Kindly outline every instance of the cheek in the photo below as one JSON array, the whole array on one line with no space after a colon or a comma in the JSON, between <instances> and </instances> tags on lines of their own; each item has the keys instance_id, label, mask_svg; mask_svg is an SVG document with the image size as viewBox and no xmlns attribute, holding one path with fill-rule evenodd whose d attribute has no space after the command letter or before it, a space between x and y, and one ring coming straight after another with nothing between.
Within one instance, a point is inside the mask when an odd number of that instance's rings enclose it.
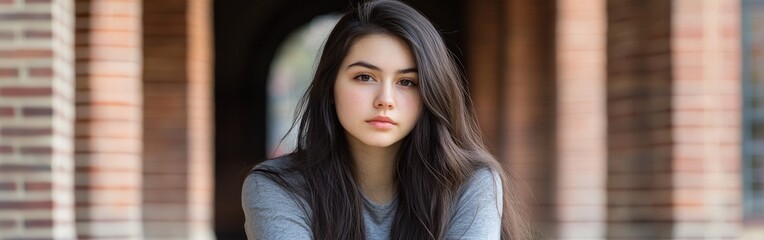
<instances>
[{"instance_id":1,"label":"cheek","mask_svg":"<svg viewBox=\"0 0 764 240\"><path fill-rule=\"evenodd\" d=\"M421 115L422 110L424 106L421 99L420 95L418 93L414 95L407 96L405 103L401 107L405 107L405 115L410 117L408 117L408 121L412 123L412 126L418 120Z\"/></svg>"},{"instance_id":2,"label":"cheek","mask_svg":"<svg viewBox=\"0 0 764 240\"><path fill-rule=\"evenodd\" d=\"M359 110L363 109L361 105L365 103L364 95L363 92L353 88L346 86L339 85L335 87L334 95L335 105L335 109L342 120L347 120L363 115L359 114Z\"/></svg>"},{"instance_id":3,"label":"cheek","mask_svg":"<svg viewBox=\"0 0 764 240\"><path fill-rule=\"evenodd\" d=\"M335 92L335 103L338 108L347 109L357 109L353 106L358 106L363 100L363 94L361 94L357 91L350 91L346 89L338 88Z\"/></svg>"}]
</instances>

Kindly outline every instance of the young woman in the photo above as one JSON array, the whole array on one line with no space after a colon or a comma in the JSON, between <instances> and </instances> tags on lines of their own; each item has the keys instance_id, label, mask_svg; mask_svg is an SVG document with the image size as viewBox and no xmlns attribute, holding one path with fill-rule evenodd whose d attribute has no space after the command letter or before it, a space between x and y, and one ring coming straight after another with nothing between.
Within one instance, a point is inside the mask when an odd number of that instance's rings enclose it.
<instances>
[{"instance_id":1,"label":"young woman","mask_svg":"<svg viewBox=\"0 0 764 240\"><path fill-rule=\"evenodd\" d=\"M313 80L301 102L297 147L291 154L259 164L245 180L242 197L246 219L245 227L249 239L528 239L528 229L518 210L518 202L500 165L486 149L476 123L473 109L460 72L437 31L425 17L411 7L396 1L383 0L364 3L348 11L339 21L327 39Z\"/></svg>"}]
</instances>

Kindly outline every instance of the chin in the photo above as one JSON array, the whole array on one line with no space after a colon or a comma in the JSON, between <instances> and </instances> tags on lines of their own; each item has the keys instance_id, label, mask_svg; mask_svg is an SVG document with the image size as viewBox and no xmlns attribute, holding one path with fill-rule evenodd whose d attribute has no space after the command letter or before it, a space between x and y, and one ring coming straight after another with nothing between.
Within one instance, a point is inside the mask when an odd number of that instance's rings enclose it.
<instances>
[{"instance_id":1,"label":"chin","mask_svg":"<svg viewBox=\"0 0 764 240\"><path fill-rule=\"evenodd\" d=\"M384 139L373 139L375 140L367 141L361 141L366 145L371 147L375 147L384 148L389 147L398 142L396 141Z\"/></svg>"},{"instance_id":2,"label":"chin","mask_svg":"<svg viewBox=\"0 0 764 240\"><path fill-rule=\"evenodd\" d=\"M374 147L385 148L393 145L393 143L383 142L364 142L367 146Z\"/></svg>"}]
</instances>

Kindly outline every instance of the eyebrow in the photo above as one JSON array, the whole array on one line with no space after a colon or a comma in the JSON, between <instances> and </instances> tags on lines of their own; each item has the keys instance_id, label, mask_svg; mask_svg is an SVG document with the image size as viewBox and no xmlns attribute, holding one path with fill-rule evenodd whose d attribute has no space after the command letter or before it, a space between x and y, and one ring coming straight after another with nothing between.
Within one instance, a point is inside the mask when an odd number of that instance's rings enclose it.
<instances>
[{"instance_id":1,"label":"eyebrow","mask_svg":"<svg viewBox=\"0 0 764 240\"><path fill-rule=\"evenodd\" d=\"M358 66L367 68L378 71L382 70L378 67L369 63L363 61L359 61L348 65L346 68L349 68L354 66ZM397 72L398 74L413 73L417 73L417 68L413 67L412 68L408 68L399 70Z\"/></svg>"}]
</instances>

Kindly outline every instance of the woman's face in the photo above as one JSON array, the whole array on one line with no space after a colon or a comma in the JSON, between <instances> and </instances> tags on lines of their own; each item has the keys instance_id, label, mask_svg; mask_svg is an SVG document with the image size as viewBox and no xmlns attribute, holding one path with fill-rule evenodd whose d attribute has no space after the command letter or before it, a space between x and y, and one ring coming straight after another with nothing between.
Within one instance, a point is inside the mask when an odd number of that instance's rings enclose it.
<instances>
[{"instance_id":1,"label":"woman's face","mask_svg":"<svg viewBox=\"0 0 764 240\"><path fill-rule=\"evenodd\" d=\"M382 34L372 34L358 38L351 47L340 67L334 87L334 100L339 120L345 131L351 146L382 147L388 147L397 143L410 133L420 115L422 106L415 60L407 44L398 38L390 35Z\"/></svg>"}]
</instances>

